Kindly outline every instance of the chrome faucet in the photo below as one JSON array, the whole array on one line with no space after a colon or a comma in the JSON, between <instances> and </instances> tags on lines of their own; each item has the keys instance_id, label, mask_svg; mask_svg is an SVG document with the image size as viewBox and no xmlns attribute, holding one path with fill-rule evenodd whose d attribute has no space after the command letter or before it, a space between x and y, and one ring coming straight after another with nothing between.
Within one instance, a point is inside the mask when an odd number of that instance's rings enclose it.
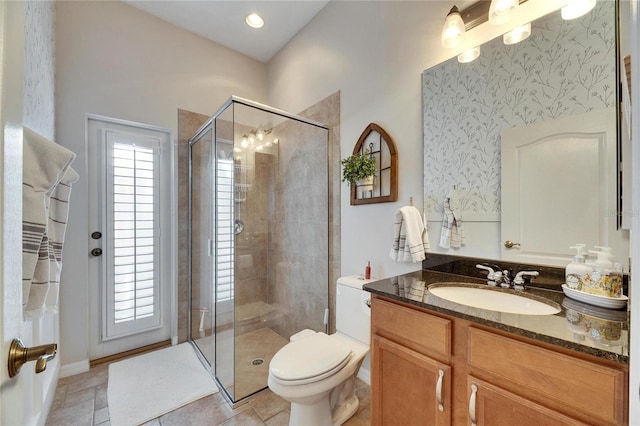
<instances>
[{"instance_id":1,"label":"chrome faucet","mask_svg":"<svg viewBox=\"0 0 640 426\"><path fill-rule=\"evenodd\" d=\"M477 264L476 268L487 271L487 284L491 286L496 286L498 285L503 288L512 288L516 290L522 290L525 288L525 284L530 284L531 278L539 275L539 271L525 270L518 272L514 278L511 277L512 273L511 271L492 264Z\"/></svg>"}]
</instances>

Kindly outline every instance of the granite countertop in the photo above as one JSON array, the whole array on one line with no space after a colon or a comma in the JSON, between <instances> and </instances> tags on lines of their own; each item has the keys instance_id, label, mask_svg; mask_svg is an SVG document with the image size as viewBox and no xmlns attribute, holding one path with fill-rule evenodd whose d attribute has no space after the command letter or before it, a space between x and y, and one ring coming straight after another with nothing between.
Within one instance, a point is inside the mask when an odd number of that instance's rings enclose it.
<instances>
[{"instance_id":1,"label":"granite countertop","mask_svg":"<svg viewBox=\"0 0 640 426\"><path fill-rule=\"evenodd\" d=\"M486 285L486 281L471 277L430 270L423 270L365 284L363 289L371 293L472 322L551 344L596 356L623 364L628 364L629 342L629 319L627 310L612 310L589 305L566 297L560 289L540 289L529 286L522 294L548 299L558 304L562 311L553 315L528 315L504 313L466 306L439 298L429 292L427 287L432 283L453 282L461 282Z\"/></svg>"}]
</instances>

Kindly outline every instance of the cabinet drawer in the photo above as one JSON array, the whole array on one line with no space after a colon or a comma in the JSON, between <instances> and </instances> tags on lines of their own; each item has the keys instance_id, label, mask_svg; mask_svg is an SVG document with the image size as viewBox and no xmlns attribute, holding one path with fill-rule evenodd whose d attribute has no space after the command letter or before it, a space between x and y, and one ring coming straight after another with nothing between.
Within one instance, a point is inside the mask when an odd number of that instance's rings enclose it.
<instances>
[{"instance_id":1,"label":"cabinet drawer","mask_svg":"<svg viewBox=\"0 0 640 426\"><path fill-rule=\"evenodd\" d=\"M375 298L372 301L372 333L380 335L414 350L441 360L448 361L451 353L451 321L416 310Z\"/></svg>"},{"instance_id":2,"label":"cabinet drawer","mask_svg":"<svg viewBox=\"0 0 640 426\"><path fill-rule=\"evenodd\" d=\"M557 409L570 412L583 418L598 419L597 424L625 424L624 395L626 384L626 373L610 367L600 365L474 328L469 328L469 340L468 359L470 367L478 374L485 371L498 380L491 380L505 386L525 397L543 404L553 406Z\"/></svg>"}]
</instances>

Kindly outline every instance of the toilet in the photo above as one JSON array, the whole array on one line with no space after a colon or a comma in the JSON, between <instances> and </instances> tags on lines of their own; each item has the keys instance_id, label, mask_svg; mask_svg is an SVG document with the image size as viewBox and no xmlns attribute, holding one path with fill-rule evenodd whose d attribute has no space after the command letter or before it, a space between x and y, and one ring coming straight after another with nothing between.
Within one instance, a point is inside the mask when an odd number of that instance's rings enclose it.
<instances>
[{"instance_id":1,"label":"toilet","mask_svg":"<svg viewBox=\"0 0 640 426\"><path fill-rule=\"evenodd\" d=\"M364 284L372 281L358 276L340 277L337 282L336 301L336 333L330 335L306 329L291 336L290 342L278 351L271 360L269 367L268 386L273 392L291 403L290 426L337 426L342 424L358 410L359 401L355 393L355 380L362 363L370 348L370 322L369 293L361 289Z\"/></svg>"}]
</instances>

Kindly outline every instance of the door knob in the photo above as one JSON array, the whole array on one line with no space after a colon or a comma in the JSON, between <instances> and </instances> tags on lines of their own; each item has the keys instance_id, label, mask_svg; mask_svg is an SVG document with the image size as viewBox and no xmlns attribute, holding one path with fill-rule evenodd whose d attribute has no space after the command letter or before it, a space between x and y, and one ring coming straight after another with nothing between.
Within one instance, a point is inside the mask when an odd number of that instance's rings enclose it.
<instances>
[{"instance_id":1,"label":"door knob","mask_svg":"<svg viewBox=\"0 0 640 426\"><path fill-rule=\"evenodd\" d=\"M504 247L508 249L515 247L520 247L520 243L513 242L510 240L506 240L504 244Z\"/></svg>"},{"instance_id":2,"label":"door knob","mask_svg":"<svg viewBox=\"0 0 640 426\"><path fill-rule=\"evenodd\" d=\"M90 251L91 255L95 257L100 256L102 253L102 249L98 248L95 248Z\"/></svg>"},{"instance_id":3,"label":"door knob","mask_svg":"<svg viewBox=\"0 0 640 426\"><path fill-rule=\"evenodd\" d=\"M10 378L18 374L23 364L32 361L36 361L36 373L40 373L46 369L46 363L55 358L57 351L57 343L37 346L29 348L25 347L22 341L15 337L10 345L8 361L8 370Z\"/></svg>"}]
</instances>

